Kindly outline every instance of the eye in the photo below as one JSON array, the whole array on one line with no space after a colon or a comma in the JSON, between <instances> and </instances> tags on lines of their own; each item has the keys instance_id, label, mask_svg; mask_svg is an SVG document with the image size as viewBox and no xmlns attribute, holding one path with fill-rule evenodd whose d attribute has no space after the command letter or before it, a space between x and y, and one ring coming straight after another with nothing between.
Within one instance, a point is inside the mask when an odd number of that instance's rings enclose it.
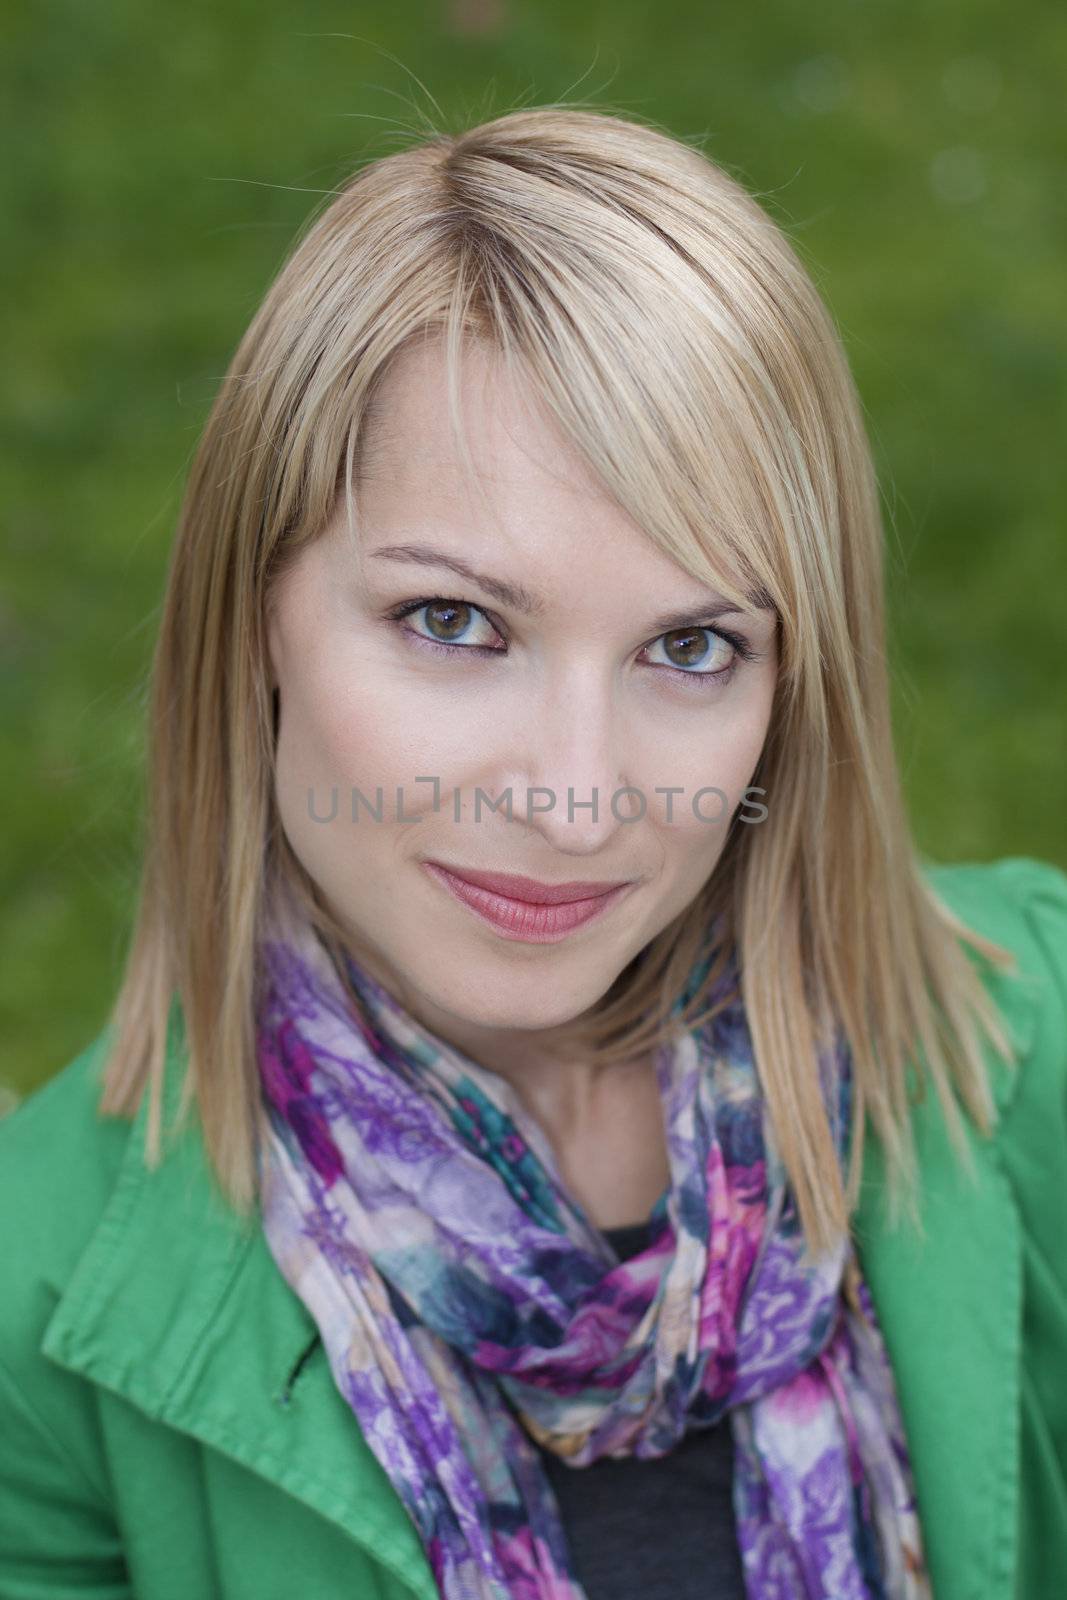
<instances>
[{"instance_id":1,"label":"eye","mask_svg":"<svg viewBox=\"0 0 1067 1600\"><path fill-rule=\"evenodd\" d=\"M751 654L745 641L739 637L721 633L708 627L676 629L661 636L646 648L650 654L662 648L667 660L651 662L655 666L664 667L684 677L721 684L733 675L739 660L748 659Z\"/></svg>"},{"instance_id":2,"label":"eye","mask_svg":"<svg viewBox=\"0 0 1067 1600\"><path fill-rule=\"evenodd\" d=\"M387 614L413 648L454 655L461 651L485 655L507 653L507 646L494 622L482 608L460 599L436 596L407 601ZM666 672L695 689L711 690L726 687L741 662L758 659L757 653L742 636L704 626L672 630L645 647L646 655L662 647L668 659L649 663L659 672ZM404 622L407 617L421 618L425 632Z\"/></svg>"},{"instance_id":3,"label":"eye","mask_svg":"<svg viewBox=\"0 0 1067 1600\"><path fill-rule=\"evenodd\" d=\"M484 611L468 602L440 597L408 602L390 614L391 620L399 623L408 616L416 617L425 612L424 625L428 632L406 625L400 630L418 645L445 650L459 649L498 652L503 646L486 643L486 637L499 639L499 634ZM481 619L480 630L476 619ZM479 630L484 637L477 638Z\"/></svg>"}]
</instances>

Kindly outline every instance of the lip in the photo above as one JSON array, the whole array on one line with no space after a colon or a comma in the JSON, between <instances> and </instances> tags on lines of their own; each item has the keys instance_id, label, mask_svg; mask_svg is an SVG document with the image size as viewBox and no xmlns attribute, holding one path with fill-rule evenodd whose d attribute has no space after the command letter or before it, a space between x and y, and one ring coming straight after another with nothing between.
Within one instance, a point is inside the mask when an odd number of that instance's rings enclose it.
<instances>
[{"instance_id":1,"label":"lip","mask_svg":"<svg viewBox=\"0 0 1067 1600\"><path fill-rule=\"evenodd\" d=\"M554 885L521 875L479 871L452 866L442 862L427 861L425 865L438 867L455 877L501 897L535 905L555 905L592 899L628 885L632 880L588 881L572 881Z\"/></svg>"},{"instance_id":2,"label":"lip","mask_svg":"<svg viewBox=\"0 0 1067 1600\"><path fill-rule=\"evenodd\" d=\"M470 911L507 938L535 943L554 943L603 914L632 888L636 880L608 883L571 882L559 885L544 884L523 876L454 870L434 861L423 860L424 868ZM508 892L502 892L500 885L508 885ZM523 897L536 894L537 900Z\"/></svg>"}]
</instances>

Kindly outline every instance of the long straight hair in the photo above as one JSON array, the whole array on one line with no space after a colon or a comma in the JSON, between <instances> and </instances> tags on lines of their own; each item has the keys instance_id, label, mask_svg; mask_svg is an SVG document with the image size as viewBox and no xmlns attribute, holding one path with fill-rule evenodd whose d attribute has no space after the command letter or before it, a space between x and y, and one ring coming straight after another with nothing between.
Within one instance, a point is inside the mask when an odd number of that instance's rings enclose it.
<instances>
[{"instance_id":1,"label":"long straight hair","mask_svg":"<svg viewBox=\"0 0 1067 1600\"><path fill-rule=\"evenodd\" d=\"M197 445L176 532L153 666L149 711L146 837L135 925L115 1006L100 1112L131 1117L149 1092L145 1160L161 1159L162 1087L169 1031L177 1015L186 1064L178 1122L195 1102L210 1163L233 1207L248 1216L258 1199L255 1151L263 1126L255 1054L256 946L269 874L285 873L329 949L341 950L345 933L283 836L273 793L274 724L265 626L277 579L358 490L361 446L384 372L412 341L439 338L447 355L452 426L462 440L459 373L464 351L479 340L530 385L618 503L687 572L735 599L756 588L777 608L781 664L768 733L753 782L766 792L767 821L730 827L716 868L685 910L642 951L571 1031L575 1044L605 1060L629 1059L672 1035L671 1010L697 958L710 956L708 979L683 1011L687 1027L710 1018L709 989L732 951L773 1128L809 1247L819 1252L840 1238L858 1198L867 1118L885 1148L893 1211L915 1185L908 1074L920 1056L941 1100L959 1157L968 1155L960 1108L987 1134L994 1118L984 1041L1010 1064L1011 1044L970 950L998 968L1011 968L1011 954L960 923L927 883L906 819L891 733L882 572L884 532L861 404L833 321L786 235L737 180L698 149L642 122L576 104L513 111L456 135L435 131L361 167L308 222L238 345ZM842 1032L851 1053L854 1089L848 1177L840 1172L819 1080L819 1051Z\"/></svg>"}]
</instances>

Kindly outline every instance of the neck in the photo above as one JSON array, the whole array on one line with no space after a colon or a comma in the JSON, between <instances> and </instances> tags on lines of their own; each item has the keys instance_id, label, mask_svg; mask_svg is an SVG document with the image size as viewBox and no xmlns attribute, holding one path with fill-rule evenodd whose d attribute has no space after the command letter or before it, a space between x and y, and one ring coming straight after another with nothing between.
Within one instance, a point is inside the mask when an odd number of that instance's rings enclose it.
<instances>
[{"instance_id":1,"label":"neck","mask_svg":"<svg viewBox=\"0 0 1067 1600\"><path fill-rule=\"evenodd\" d=\"M476 1026L439 1009L380 974L372 963L359 956L360 965L428 1031L507 1083L550 1142L561 1178L595 1227L613 1227L643 1220L671 1180L659 1088L652 1055L609 1064L567 1046L561 1029L527 1030Z\"/></svg>"}]
</instances>

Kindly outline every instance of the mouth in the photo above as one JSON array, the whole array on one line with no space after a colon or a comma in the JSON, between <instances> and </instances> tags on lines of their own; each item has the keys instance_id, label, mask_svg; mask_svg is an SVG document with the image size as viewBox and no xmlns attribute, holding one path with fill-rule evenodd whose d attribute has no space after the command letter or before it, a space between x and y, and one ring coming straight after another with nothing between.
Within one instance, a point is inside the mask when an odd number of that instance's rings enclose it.
<instances>
[{"instance_id":1,"label":"mouth","mask_svg":"<svg viewBox=\"0 0 1067 1600\"><path fill-rule=\"evenodd\" d=\"M636 884L637 879L608 882L573 881L562 884L550 884L519 875L478 872L464 868L450 868L441 863L424 859L422 866L448 891L479 918L507 938L538 943L556 942L609 910Z\"/></svg>"}]
</instances>

